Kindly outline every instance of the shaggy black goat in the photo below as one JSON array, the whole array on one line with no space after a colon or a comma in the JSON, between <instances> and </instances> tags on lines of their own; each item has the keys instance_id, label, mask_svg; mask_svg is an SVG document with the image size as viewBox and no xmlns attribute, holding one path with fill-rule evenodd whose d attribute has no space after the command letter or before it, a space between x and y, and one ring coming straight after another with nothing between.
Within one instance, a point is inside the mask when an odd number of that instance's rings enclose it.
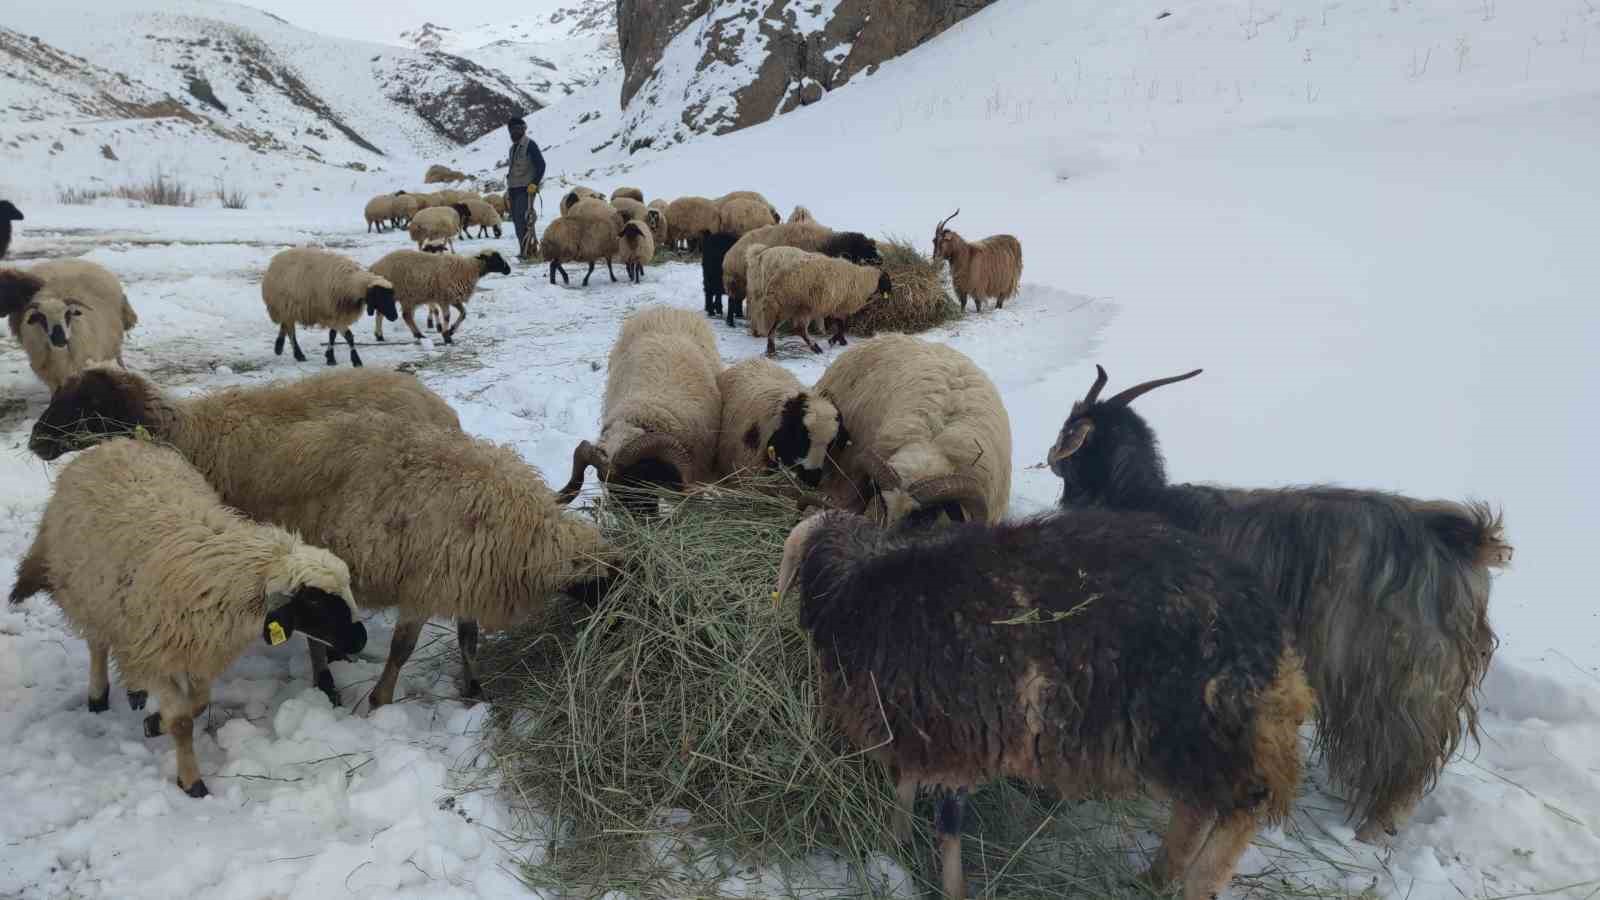
<instances>
[{"instance_id":1,"label":"shaggy black goat","mask_svg":"<svg viewBox=\"0 0 1600 900\"><path fill-rule=\"evenodd\" d=\"M701 233L702 269L706 316L715 317L722 315L724 307L723 264L726 254L738 240L738 236L727 233L715 233L707 231Z\"/></svg>"},{"instance_id":2,"label":"shaggy black goat","mask_svg":"<svg viewBox=\"0 0 1600 900\"><path fill-rule=\"evenodd\" d=\"M894 829L903 838L909 830L909 805L919 784L947 789L938 822L946 896L966 897L960 862L960 821L964 792L993 778L1012 777L1056 788L1066 797L1125 795L1144 788L1175 803L1162 851L1148 876L1158 884L1181 878L1188 900L1214 897L1224 886L1261 822L1285 817L1302 774L1297 730L1311 709L1311 694L1280 614L1253 573L1206 540L1150 515L1095 511L994 524L968 523L937 530L885 530L856 514L831 510L797 524L784 544L775 603L792 584L801 595L800 620L818 656L821 706L851 740L889 766L902 805Z\"/></svg>"},{"instance_id":3,"label":"shaggy black goat","mask_svg":"<svg viewBox=\"0 0 1600 900\"><path fill-rule=\"evenodd\" d=\"M0 260L6 256L12 239L12 221L22 221L25 217L9 200L0 200Z\"/></svg>"},{"instance_id":4,"label":"shaggy black goat","mask_svg":"<svg viewBox=\"0 0 1600 900\"><path fill-rule=\"evenodd\" d=\"M1062 507L1102 507L1158 513L1175 525L1208 536L1257 569L1292 625L1319 703L1319 740L1335 778L1349 792L1353 815L1361 814L1358 838L1369 843L1395 827L1433 783L1465 733L1478 739L1476 694L1498 642L1487 618L1491 570L1510 562L1500 517L1485 505L1419 500L1384 492L1319 486L1260 491L1168 483L1156 436L1128 403L1150 389L1198 375L1201 370L1137 385L1105 401L1098 398L1108 376L1097 365L1098 377L1084 400L1075 403L1047 459L1063 483Z\"/></svg>"}]
</instances>

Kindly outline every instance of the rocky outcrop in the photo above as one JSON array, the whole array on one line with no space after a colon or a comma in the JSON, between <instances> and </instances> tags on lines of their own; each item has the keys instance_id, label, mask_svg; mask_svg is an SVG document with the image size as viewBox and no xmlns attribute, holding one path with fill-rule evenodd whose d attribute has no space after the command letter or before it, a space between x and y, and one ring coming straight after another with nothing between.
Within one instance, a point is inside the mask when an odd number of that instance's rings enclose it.
<instances>
[{"instance_id":1,"label":"rocky outcrop","mask_svg":"<svg viewBox=\"0 0 1600 900\"><path fill-rule=\"evenodd\" d=\"M632 149L674 143L697 133L724 133L757 124L801 105L822 101L827 93L856 76L923 43L996 0L618 0L618 35L624 74L621 102L625 112L623 136Z\"/></svg>"},{"instance_id":2,"label":"rocky outcrop","mask_svg":"<svg viewBox=\"0 0 1600 900\"><path fill-rule=\"evenodd\" d=\"M420 55L384 56L373 63L379 82L386 85L385 94L391 100L410 107L441 136L459 145L465 145L505 125L509 117L532 113L543 106L500 73L487 69L461 57L439 52L427 52Z\"/></svg>"}]
</instances>

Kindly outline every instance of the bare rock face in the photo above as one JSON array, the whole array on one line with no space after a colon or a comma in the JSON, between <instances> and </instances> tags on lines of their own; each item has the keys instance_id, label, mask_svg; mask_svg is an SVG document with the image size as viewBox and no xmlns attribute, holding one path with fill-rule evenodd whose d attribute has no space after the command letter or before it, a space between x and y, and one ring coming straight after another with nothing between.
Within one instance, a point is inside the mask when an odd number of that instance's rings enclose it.
<instances>
[{"instance_id":1,"label":"bare rock face","mask_svg":"<svg viewBox=\"0 0 1600 900\"><path fill-rule=\"evenodd\" d=\"M384 56L373 62L374 73L388 88L385 93L390 99L410 107L441 136L459 145L465 145L503 126L509 117L534 112L543 106L500 73L489 70L461 57L438 52L427 52L422 56Z\"/></svg>"},{"instance_id":2,"label":"bare rock face","mask_svg":"<svg viewBox=\"0 0 1600 900\"><path fill-rule=\"evenodd\" d=\"M618 0L618 33L624 76L621 99L625 113L623 138L632 149L668 145L700 133L724 133L757 124L802 105L825 101L826 93L844 84L852 77L923 43L996 0Z\"/></svg>"}]
</instances>

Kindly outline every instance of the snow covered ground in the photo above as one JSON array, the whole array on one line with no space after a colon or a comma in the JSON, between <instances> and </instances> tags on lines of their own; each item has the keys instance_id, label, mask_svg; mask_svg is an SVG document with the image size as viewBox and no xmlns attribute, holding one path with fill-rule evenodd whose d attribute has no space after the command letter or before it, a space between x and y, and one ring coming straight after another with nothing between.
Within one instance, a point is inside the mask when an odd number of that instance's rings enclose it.
<instances>
[{"instance_id":1,"label":"snow covered ground","mask_svg":"<svg viewBox=\"0 0 1600 900\"><path fill-rule=\"evenodd\" d=\"M1600 608L1585 565L1600 488L1590 469L1600 255L1591 236L1600 194L1600 10L1582 0L1222 0L1178 6L1086 0L1005 0L873 75L768 125L655 153L591 152L621 126L614 98L578 96L530 120L556 174L604 188L637 183L650 197L759 188L783 208L804 202L821 221L926 241L944 214L969 237L1009 230L1025 244L1027 290L1003 311L968 317L932 335L970 353L999 383L1013 420L1018 511L1048 507L1058 487L1037 464L1099 361L1117 385L1203 366L1205 375L1138 401L1163 440L1174 479L1267 485L1329 480L1429 496L1483 498L1504 506L1516 562L1497 582L1490 614L1504 641L1485 686L1484 745L1465 749L1390 848L1356 846L1317 770L1297 815L1310 849L1341 864L1310 878L1387 898L1592 897L1600 887ZM468 792L482 711L460 705L449 669L417 659L405 670L405 702L374 716L329 708L310 686L301 644L251 653L221 683L199 758L215 797L197 803L174 793L171 743L145 740L118 692L108 714L85 711L86 652L42 598L0 616L0 897L526 896L507 869L530 848L500 839L511 814L493 793ZM329 183L246 211L31 207L15 250L26 257L83 252L123 275L143 321L130 337L129 362L176 391L202 390L320 368L273 356L254 281L278 247L316 240L371 261L402 238L361 234L363 190ZM625 311L652 301L699 308L698 270L664 265L637 288L598 276L589 289L550 287L535 269L486 280L455 348L362 342L368 365L414 363L474 432L507 442L559 481L576 440L594 431L608 345ZM4 589L47 495L50 470L27 455L23 442L46 397L9 340L0 350L0 581ZM333 669L350 699L375 678L389 635L378 618L366 659ZM727 361L760 351L758 340L717 327ZM493 164L505 141L494 134L464 154L476 169ZM1281 856L1252 850L1244 873L1291 866ZM813 380L824 362L788 348L786 363ZM610 116L576 124L581 100Z\"/></svg>"}]
</instances>

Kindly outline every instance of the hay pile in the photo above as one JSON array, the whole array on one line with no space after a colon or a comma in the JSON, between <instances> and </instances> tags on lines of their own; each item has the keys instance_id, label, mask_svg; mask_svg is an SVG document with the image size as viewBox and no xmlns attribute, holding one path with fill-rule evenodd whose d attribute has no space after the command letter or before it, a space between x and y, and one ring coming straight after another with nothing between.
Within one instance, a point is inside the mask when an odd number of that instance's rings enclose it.
<instances>
[{"instance_id":1,"label":"hay pile","mask_svg":"<svg viewBox=\"0 0 1600 900\"><path fill-rule=\"evenodd\" d=\"M921 254L908 239L891 235L878 242L885 272L890 276L894 289L891 297L875 301L849 320L850 331L866 336L885 331L912 333L923 331L959 317L960 311L947 286L943 264Z\"/></svg>"},{"instance_id":2,"label":"hay pile","mask_svg":"<svg viewBox=\"0 0 1600 900\"><path fill-rule=\"evenodd\" d=\"M851 748L815 715L815 672L806 636L798 627L793 597L775 610L771 597L783 540L799 516L792 503L740 485L726 485L688 497L655 491L671 512L651 522L612 512L609 499L594 514L626 563L620 583L593 614L578 608L564 628L531 627L486 641L482 657L485 687L496 708L485 742L507 797L530 812L523 836L540 842L523 874L531 886L589 898L617 890L633 897L817 896L923 896L932 886L931 800L918 804L918 833L910 847L897 847L890 834L893 790L881 769ZM999 784L978 793L965 847L965 867L975 887L1010 897L1149 897L1131 879L1146 861L1132 841L1154 846L1147 804L1083 804L1065 810L1043 795Z\"/></svg>"}]
</instances>

